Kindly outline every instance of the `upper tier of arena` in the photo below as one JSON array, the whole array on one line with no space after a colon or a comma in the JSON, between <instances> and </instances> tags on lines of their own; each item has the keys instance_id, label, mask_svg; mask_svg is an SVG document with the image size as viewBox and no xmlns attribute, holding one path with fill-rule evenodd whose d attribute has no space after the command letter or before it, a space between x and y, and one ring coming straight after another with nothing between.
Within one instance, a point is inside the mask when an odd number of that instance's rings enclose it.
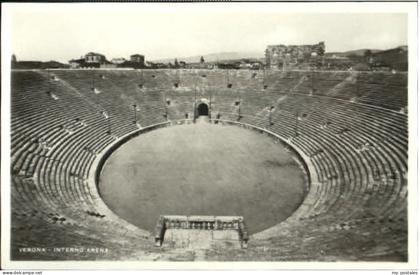
<instances>
[{"instance_id":1,"label":"upper tier of arena","mask_svg":"<svg viewBox=\"0 0 420 275\"><path fill-rule=\"evenodd\" d=\"M34 70L12 72L11 106L12 110L11 133L12 215L12 259L68 259L68 254L19 254L17 248L51 246L58 247L81 246L107 247L109 252L101 254L74 254L80 259L199 260L201 256L206 260L316 260L322 261L345 260L407 260L407 170L408 154L407 97L407 73L368 72L274 71L183 70ZM301 154L311 173L311 187L305 200L298 210L284 222L252 236L247 250L232 251L228 248L221 250L208 250L198 256L185 251L155 248L150 240L150 233L135 227L114 215L103 203L95 186L95 173L101 159L110 147L125 137L148 126L169 124L194 117L195 108L200 102L209 106L210 115L226 121L257 127L277 136Z\"/></svg>"}]
</instances>

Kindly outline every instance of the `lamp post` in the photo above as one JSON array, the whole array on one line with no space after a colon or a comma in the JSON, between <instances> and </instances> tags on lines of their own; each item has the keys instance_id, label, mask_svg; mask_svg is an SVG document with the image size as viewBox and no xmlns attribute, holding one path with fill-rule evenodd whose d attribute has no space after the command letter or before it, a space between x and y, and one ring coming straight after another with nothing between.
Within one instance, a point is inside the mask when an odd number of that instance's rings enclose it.
<instances>
[{"instance_id":1,"label":"lamp post","mask_svg":"<svg viewBox=\"0 0 420 275\"><path fill-rule=\"evenodd\" d=\"M226 71L226 75L227 87L230 88L232 86L230 82L230 73L228 68Z\"/></svg>"},{"instance_id":2,"label":"lamp post","mask_svg":"<svg viewBox=\"0 0 420 275\"><path fill-rule=\"evenodd\" d=\"M264 66L263 69L263 89L266 89L267 88L266 79L266 71Z\"/></svg>"},{"instance_id":3,"label":"lamp post","mask_svg":"<svg viewBox=\"0 0 420 275\"><path fill-rule=\"evenodd\" d=\"M108 128L106 132L107 134L111 134L111 122L109 114L105 111L101 111L103 112L101 113L104 118L105 118L107 122L107 126Z\"/></svg>"},{"instance_id":4,"label":"lamp post","mask_svg":"<svg viewBox=\"0 0 420 275\"><path fill-rule=\"evenodd\" d=\"M92 72L92 87L91 89L94 93L95 91L95 83L94 76L94 72Z\"/></svg>"},{"instance_id":5,"label":"lamp post","mask_svg":"<svg viewBox=\"0 0 420 275\"><path fill-rule=\"evenodd\" d=\"M193 122L195 123L197 114L196 108L197 94L197 85L195 85L194 94L194 107L193 114L194 114L193 118Z\"/></svg>"},{"instance_id":6,"label":"lamp post","mask_svg":"<svg viewBox=\"0 0 420 275\"><path fill-rule=\"evenodd\" d=\"M107 132L110 136L112 132L111 129L111 119L109 115L107 119L108 125L108 130Z\"/></svg>"},{"instance_id":7,"label":"lamp post","mask_svg":"<svg viewBox=\"0 0 420 275\"><path fill-rule=\"evenodd\" d=\"M314 67L312 67L311 76L311 95L313 94L315 90L314 87Z\"/></svg>"},{"instance_id":8,"label":"lamp post","mask_svg":"<svg viewBox=\"0 0 420 275\"><path fill-rule=\"evenodd\" d=\"M51 80L50 71L47 70L48 78L48 94L51 98L51 93L52 95L51 90Z\"/></svg>"},{"instance_id":9,"label":"lamp post","mask_svg":"<svg viewBox=\"0 0 420 275\"><path fill-rule=\"evenodd\" d=\"M166 93L164 89L163 94L163 101L164 109L165 111L163 117L164 115L165 120L168 120L168 114L167 105L168 101L167 103Z\"/></svg>"},{"instance_id":10,"label":"lamp post","mask_svg":"<svg viewBox=\"0 0 420 275\"><path fill-rule=\"evenodd\" d=\"M358 77L356 74L356 95L358 98L359 94L359 82L357 78Z\"/></svg>"},{"instance_id":11,"label":"lamp post","mask_svg":"<svg viewBox=\"0 0 420 275\"><path fill-rule=\"evenodd\" d=\"M212 103L212 90L208 84L209 96L209 110L208 115L210 120L211 119L211 115Z\"/></svg>"},{"instance_id":12,"label":"lamp post","mask_svg":"<svg viewBox=\"0 0 420 275\"><path fill-rule=\"evenodd\" d=\"M144 76L143 69L142 69L140 73L141 77L141 87L143 90L143 88L145 84Z\"/></svg>"},{"instance_id":13,"label":"lamp post","mask_svg":"<svg viewBox=\"0 0 420 275\"><path fill-rule=\"evenodd\" d=\"M137 105L135 104L131 105L133 106L133 119L134 117L133 121L133 124L137 124Z\"/></svg>"}]
</instances>

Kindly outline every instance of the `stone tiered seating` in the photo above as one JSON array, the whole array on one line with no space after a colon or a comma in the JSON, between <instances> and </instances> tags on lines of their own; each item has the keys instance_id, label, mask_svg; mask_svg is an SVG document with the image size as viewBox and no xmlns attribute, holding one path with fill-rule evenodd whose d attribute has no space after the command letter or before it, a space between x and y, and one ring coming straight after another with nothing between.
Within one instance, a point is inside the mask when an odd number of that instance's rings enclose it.
<instances>
[{"instance_id":1,"label":"stone tiered seating","mask_svg":"<svg viewBox=\"0 0 420 275\"><path fill-rule=\"evenodd\" d=\"M107 147L125 135L143 127L170 120L180 120L193 117L195 99L209 101L212 116L219 112L222 120L236 121L269 130L300 151L315 173L311 175L312 185L302 207L284 222L251 237L249 252L232 253L229 249L207 251L208 259L298 260L371 259L383 255L399 260L407 260L407 181L408 135L407 114L398 110L407 105L406 74L343 72L301 72L182 70L54 70L12 72L12 132L11 159L13 214L12 226L21 232L14 237L17 245L34 245L26 231L29 225L36 225L36 233L46 237L50 231L50 241L58 245L68 246L67 240L60 238L59 232L82 245L96 243L122 252L95 256L102 259L119 258L143 251L142 257L160 254L148 246L147 232L127 226L125 222L105 211L98 201L98 195L88 182L96 160ZM312 84L311 75L315 74L316 84ZM138 124L133 123L135 111ZM184 257L179 253L170 257ZM15 257L23 256L15 251ZM351 236L352 243L345 241ZM87 260L94 256L84 255Z\"/></svg>"},{"instance_id":2,"label":"stone tiered seating","mask_svg":"<svg viewBox=\"0 0 420 275\"><path fill-rule=\"evenodd\" d=\"M100 107L59 82L51 82L45 73L35 72L17 72L12 74L12 164L13 208L16 213L13 217L13 226L20 227L27 225L41 224L40 228L45 227L50 228L50 224L56 224L80 227L87 235L91 227L102 227L103 222L86 214L86 211L97 212L92 194L96 190L90 190L87 182L90 166L95 158L95 153L99 153L118 136L134 130L134 126L124 126L126 121L116 121L112 135L107 134L107 124L100 112ZM15 241L22 244L30 240L25 239ZM51 98L50 93L56 94L57 99ZM31 223L26 222L28 217L32 218ZM113 220L104 223L116 224ZM57 240L61 237L57 235Z\"/></svg>"},{"instance_id":3,"label":"stone tiered seating","mask_svg":"<svg viewBox=\"0 0 420 275\"><path fill-rule=\"evenodd\" d=\"M358 80L359 86L357 87L360 91L362 95L357 100L358 102L370 104L396 110L399 110L407 105L407 73L401 73L393 74L391 73L368 73L358 76Z\"/></svg>"}]
</instances>

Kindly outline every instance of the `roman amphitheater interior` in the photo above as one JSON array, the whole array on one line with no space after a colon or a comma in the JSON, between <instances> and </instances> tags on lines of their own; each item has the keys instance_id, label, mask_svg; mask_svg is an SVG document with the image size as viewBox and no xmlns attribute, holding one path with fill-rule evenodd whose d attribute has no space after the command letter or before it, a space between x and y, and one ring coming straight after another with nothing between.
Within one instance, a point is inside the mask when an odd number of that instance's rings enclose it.
<instances>
[{"instance_id":1,"label":"roman amphitheater interior","mask_svg":"<svg viewBox=\"0 0 420 275\"><path fill-rule=\"evenodd\" d=\"M13 70L11 78L11 193L12 197L11 260L97 260L192 261L196 260L217 261L407 261L407 181L408 157L407 72L229 70L182 69L174 70L112 70L90 69L72 70L59 69L55 70ZM134 137L141 138L143 133L194 124L199 116L207 116L209 124L225 127L229 125L255 131L262 136L272 136L298 155L307 174L308 190L298 208L282 221L259 232L253 232L247 236L247 248L230 245L214 245L198 249L185 249L168 245L157 246L155 232L138 227L115 214L104 202L97 187L103 164L120 145ZM108 253L19 253L19 247L46 247L91 247L106 248Z\"/></svg>"}]
</instances>

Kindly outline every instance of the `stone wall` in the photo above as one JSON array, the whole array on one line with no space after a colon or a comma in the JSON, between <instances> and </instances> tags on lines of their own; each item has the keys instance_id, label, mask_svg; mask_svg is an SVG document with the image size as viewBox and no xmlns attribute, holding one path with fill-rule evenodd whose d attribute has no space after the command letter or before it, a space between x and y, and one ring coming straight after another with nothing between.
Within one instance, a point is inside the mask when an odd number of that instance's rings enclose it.
<instances>
[{"instance_id":1,"label":"stone wall","mask_svg":"<svg viewBox=\"0 0 420 275\"><path fill-rule=\"evenodd\" d=\"M287 66L301 63L305 62L309 62L311 58L315 58L324 55L325 49L325 42L319 42L318 44L310 45L269 45L265 51L266 61L267 67L273 69L283 68L283 69Z\"/></svg>"}]
</instances>

